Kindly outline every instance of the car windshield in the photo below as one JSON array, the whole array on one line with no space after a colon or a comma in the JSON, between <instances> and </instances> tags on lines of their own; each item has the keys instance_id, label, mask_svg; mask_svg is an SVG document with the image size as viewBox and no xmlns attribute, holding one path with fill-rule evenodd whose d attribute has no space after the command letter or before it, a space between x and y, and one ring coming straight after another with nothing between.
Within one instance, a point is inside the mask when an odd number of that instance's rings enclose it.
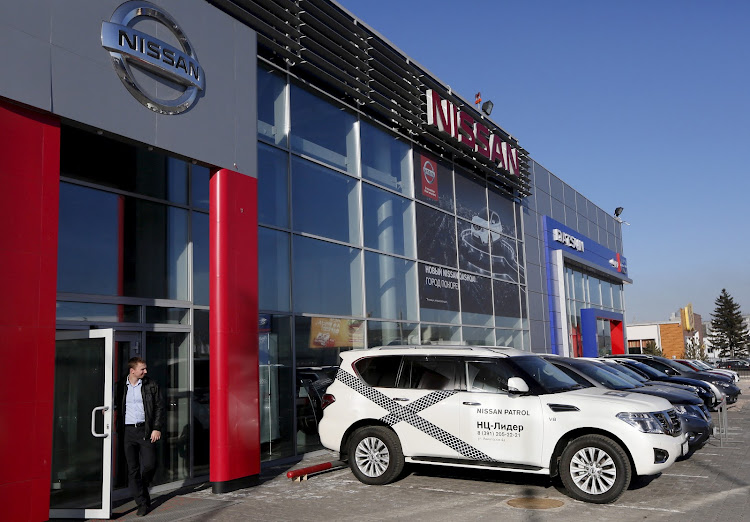
<instances>
[{"instance_id":1,"label":"car windshield","mask_svg":"<svg viewBox=\"0 0 750 522\"><path fill-rule=\"evenodd\" d=\"M635 387L631 383L604 368L599 364L581 361L571 366L576 370L606 387L612 389L620 390L629 389Z\"/></svg>"},{"instance_id":2,"label":"car windshield","mask_svg":"<svg viewBox=\"0 0 750 522\"><path fill-rule=\"evenodd\" d=\"M669 360L666 364L677 370L681 372L693 372L696 370L694 370L688 366L673 360Z\"/></svg>"},{"instance_id":3,"label":"car windshield","mask_svg":"<svg viewBox=\"0 0 750 522\"><path fill-rule=\"evenodd\" d=\"M625 365L631 365L643 373L647 375L650 379L654 380L658 380L664 377L664 374L645 364L638 361L630 360Z\"/></svg>"},{"instance_id":4,"label":"car windshield","mask_svg":"<svg viewBox=\"0 0 750 522\"><path fill-rule=\"evenodd\" d=\"M619 376L627 379L634 382L634 386L636 384L640 386L648 380L637 373L635 371L631 370L624 366L615 364L605 363L604 366L606 369L615 372Z\"/></svg>"},{"instance_id":5,"label":"car windshield","mask_svg":"<svg viewBox=\"0 0 750 522\"><path fill-rule=\"evenodd\" d=\"M547 393L557 393L581 388L583 387L549 362L539 357L533 356L520 356L511 358L512 361L532 378Z\"/></svg>"}]
</instances>

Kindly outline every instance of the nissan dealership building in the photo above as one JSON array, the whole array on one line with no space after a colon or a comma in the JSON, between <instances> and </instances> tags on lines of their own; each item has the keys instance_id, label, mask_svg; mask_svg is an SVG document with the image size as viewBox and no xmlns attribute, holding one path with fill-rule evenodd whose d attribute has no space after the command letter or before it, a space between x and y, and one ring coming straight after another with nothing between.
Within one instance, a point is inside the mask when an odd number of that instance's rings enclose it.
<instances>
[{"instance_id":1,"label":"nissan dealership building","mask_svg":"<svg viewBox=\"0 0 750 522\"><path fill-rule=\"evenodd\" d=\"M1 253L0 344L8 372L0 382L0 494L7 520L45 520L51 517L109 517L111 500L128 497L126 471L112 398L113 387L125 376L129 357L142 356L165 395L168 425L158 446L157 491L210 478L215 493L253 485L263 465L290 462L319 447L320 396L342 351L391 344L453 343L510 346L528 351L580 356L625 352L623 285L629 282L619 222L536 162L522 144L473 103L467 101L348 11L331 0L83 0L71 1L4 2L0 8L2 48L0 86L0 249Z\"/></svg>"}]
</instances>

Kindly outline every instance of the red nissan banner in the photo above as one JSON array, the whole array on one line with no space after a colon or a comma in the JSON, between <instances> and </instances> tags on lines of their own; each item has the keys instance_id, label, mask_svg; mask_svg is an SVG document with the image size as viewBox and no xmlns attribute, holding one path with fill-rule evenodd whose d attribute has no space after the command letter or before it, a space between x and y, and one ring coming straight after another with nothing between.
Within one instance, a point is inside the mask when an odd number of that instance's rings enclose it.
<instances>
[{"instance_id":1,"label":"red nissan banner","mask_svg":"<svg viewBox=\"0 0 750 522\"><path fill-rule=\"evenodd\" d=\"M439 201L437 170L437 161L427 156L420 154L420 168L422 184L422 195L434 200Z\"/></svg>"}]
</instances>

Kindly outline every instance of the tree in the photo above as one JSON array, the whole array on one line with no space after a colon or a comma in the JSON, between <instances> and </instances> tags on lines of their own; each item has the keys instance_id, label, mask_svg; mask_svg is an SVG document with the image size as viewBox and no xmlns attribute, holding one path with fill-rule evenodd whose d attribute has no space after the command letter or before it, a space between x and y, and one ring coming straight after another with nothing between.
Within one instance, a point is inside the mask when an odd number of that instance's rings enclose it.
<instances>
[{"instance_id":1,"label":"tree","mask_svg":"<svg viewBox=\"0 0 750 522\"><path fill-rule=\"evenodd\" d=\"M744 324L739 304L727 293L726 289L722 289L721 293L715 301L716 309L711 315L712 319L710 340L713 347L718 350L720 357L746 357L750 343L750 333Z\"/></svg>"},{"instance_id":2,"label":"tree","mask_svg":"<svg viewBox=\"0 0 750 522\"><path fill-rule=\"evenodd\" d=\"M705 360L706 358L705 347L703 343L699 343L695 338L687 338L686 340L684 354L686 359L694 359Z\"/></svg>"},{"instance_id":3,"label":"tree","mask_svg":"<svg viewBox=\"0 0 750 522\"><path fill-rule=\"evenodd\" d=\"M661 348L657 346L655 340L648 340L643 347L643 353L646 354L658 356L662 356L663 354Z\"/></svg>"}]
</instances>

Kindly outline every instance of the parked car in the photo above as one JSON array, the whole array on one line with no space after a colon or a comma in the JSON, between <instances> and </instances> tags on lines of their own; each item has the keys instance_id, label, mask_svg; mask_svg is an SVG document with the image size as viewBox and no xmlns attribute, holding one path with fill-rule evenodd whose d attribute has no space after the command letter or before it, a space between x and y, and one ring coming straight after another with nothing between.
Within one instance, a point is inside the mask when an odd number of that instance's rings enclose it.
<instances>
[{"instance_id":1,"label":"parked car","mask_svg":"<svg viewBox=\"0 0 750 522\"><path fill-rule=\"evenodd\" d=\"M680 376L698 380L702 380L713 384L719 388L726 397L727 403L731 404L735 402L741 392L739 387L734 384L731 378L702 371L697 372L686 366L674 360L656 356L639 354L629 354L618 356L634 359L652 367L657 370L671 376Z\"/></svg>"},{"instance_id":2,"label":"parked car","mask_svg":"<svg viewBox=\"0 0 750 522\"><path fill-rule=\"evenodd\" d=\"M696 371L704 371L715 374L722 375L732 378L733 382L735 383L739 382L739 375L735 371L727 369L719 369L703 361L696 359L677 359L677 361L687 366Z\"/></svg>"},{"instance_id":3,"label":"parked car","mask_svg":"<svg viewBox=\"0 0 750 522\"><path fill-rule=\"evenodd\" d=\"M651 367L641 362L631 359L612 356L608 356L606 360L612 360L641 375L651 381L681 388L687 388L697 393L699 397L703 400L705 405L710 411L714 411L717 405L722 401L725 396L716 386L710 383L700 380L685 378L678 376L670 376Z\"/></svg>"},{"instance_id":4,"label":"parked car","mask_svg":"<svg viewBox=\"0 0 750 522\"><path fill-rule=\"evenodd\" d=\"M626 490L632 474L650 475L664 471L680 456L686 454L689 445L676 411L665 398L633 393L624 396L599 388L584 388L542 357L509 348L437 346L392 346L342 352L339 372L324 398L325 409L319 432L322 444L347 459L354 475L365 484L387 484L399 478L406 462L559 476L570 497L593 503L612 503Z\"/></svg>"},{"instance_id":5,"label":"parked car","mask_svg":"<svg viewBox=\"0 0 750 522\"><path fill-rule=\"evenodd\" d=\"M682 423L683 430L687 435L691 449L696 449L702 446L709 438L713 431L713 424L709 413L702 401L695 393L658 385L645 385L631 378L616 368L618 364L613 362L609 363L587 358L571 358L552 356L543 356L581 385L588 387L595 386L621 392L641 393L664 398L671 402L678 414Z\"/></svg>"},{"instance_id":6,"label":"parked car","mask_svg":"<svg viewBox=\"0 0 750 522\"><path fill-rule=\"evenodd\" d=\"M719 368L723 368L735 370L750 370L750 362L744 359L728 359L726 360L720 361L716 364Z\"/></svg>"}]
</instances>

